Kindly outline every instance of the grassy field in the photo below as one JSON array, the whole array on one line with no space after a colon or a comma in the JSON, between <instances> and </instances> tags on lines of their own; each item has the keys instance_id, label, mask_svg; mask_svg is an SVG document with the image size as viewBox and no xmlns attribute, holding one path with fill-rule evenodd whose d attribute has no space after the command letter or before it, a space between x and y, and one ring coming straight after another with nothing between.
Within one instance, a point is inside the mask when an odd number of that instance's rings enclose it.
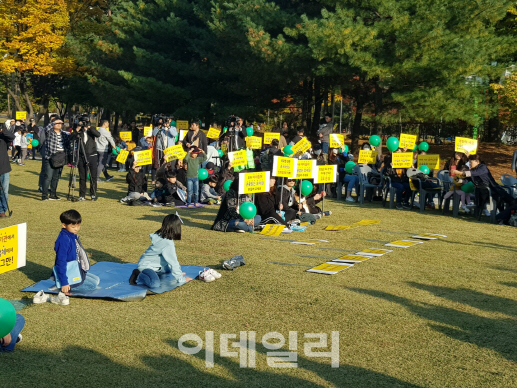
<instances>
[{"instance_id":1,"label":"grassy field","mask_svg":"<svg viewBox=\"0 0 517 388\"><path fill-rule=\"evenodd\" d=\"M422 387L515 387L517 383L517 250L515 229L466 218L453 219L436 211L417 212L383 209L379 203L360 205L328 201L324 206L334 214L304 231L280 236L281 241L257 235L213 232L209 230L216 208L179 211L185 222L182 240L175 245L181 263L218 268L223 260L242 253L248 265L231 272L225 271L221 279L209 284L197 280L166 294L149 296L140 302L129 303L72 298L69 306L31 305L21 310L27 321L23 341L13 354L1 356L2 387L46 387L67 386L96 387L359 387L407 386ZM149 234L157 230L163 217L175 209L124 206L118 202L126 190L122 173L115 173L114 181L100 184L98 202L40 202L37 187L38 161L28 161L26 167L12 166L10 196L13 219L1 221L5 226L28 222L28 262L25 268L0 275L0 296L11 300L32 298L32 294L20 293L21 289L49 276L54 260L53 244L60 230L59 213L75 207L83 216L81 240L94 261L136 262L149 243ZM256 331L258 343L267 332L278 332L287 337L289 331L297 331L298 368L272 368L266 364L266 348L257 343L256 368L240 369L238 357L220 357L219 334L237 334L241 331ZM332 276L304 272L308 267L362 248L379 247L388 242L422 232L445 233L449 238L406 249L399 249L381 258L375 258ZM330 368L330 359L305 356L303 333L325 333L340 331L340 368ZM205 331L215 332L215 367L206 369L204 351L191 356L178 351L178 338L190 332L205 338ZM350 224L364 219L382 221L378 224L337 232L322 231L329 224ZM310 247L290 244L290 239L324 238L331 242ZM64 195L68 185L63 178L57 191ZM269 261L298 264L298 266L273 264Z\"/></svg>"}]
</instances>

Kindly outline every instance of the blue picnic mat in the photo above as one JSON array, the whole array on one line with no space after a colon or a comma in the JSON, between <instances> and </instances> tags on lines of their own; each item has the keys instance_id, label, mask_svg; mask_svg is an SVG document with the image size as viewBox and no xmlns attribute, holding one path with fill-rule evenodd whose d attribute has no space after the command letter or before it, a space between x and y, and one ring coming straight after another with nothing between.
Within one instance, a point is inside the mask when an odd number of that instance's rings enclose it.
<instances>
[{"instance_id":1,"label":"blue picnic mat","mask_svg":"<svg viewBox=\"0 0 517 388\"><path fill-rule=\"evenodd\" d=\"M124 264L111 262L99 262L91 266L89 273L97 275L100 279L100 283L96 290L86 293L74 292L72 288L72 296L91 298L108 298L127 302L132 301L139 301L145 298L146 294L160 294L177 288L178 284L171 274L160 274L161 286L153 289L142 286L129 284L129 278L133 270L137 268L137 263L128 263ZM45 293L56 294L60 291L55 287L55 281L48 279L36 283L22 290L24 292L37 292L43 290ZM186 276L195 279L203 268L198 266L183 265L181 267Z\"/></svg>"}]
</instances>

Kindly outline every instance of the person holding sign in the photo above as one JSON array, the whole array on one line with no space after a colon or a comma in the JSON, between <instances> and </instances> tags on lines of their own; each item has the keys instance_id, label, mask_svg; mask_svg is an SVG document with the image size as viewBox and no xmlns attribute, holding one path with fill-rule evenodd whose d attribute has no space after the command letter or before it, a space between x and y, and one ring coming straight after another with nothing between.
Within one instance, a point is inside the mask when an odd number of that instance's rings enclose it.
<instances>
[{"instance_id":1,"label":"person holding sign","mask_svg":"<svg viewBox=\"0 0 517 388\"><path fill-rule=\"evenodd\" d=\"M262 218L261 225L272 224L281 224L287 226L287 224L283 218L277 213L280 202L279 199L279 195L277 194L276 187L277 178L272 176L270 178L270 188L269 192L263 193L258 193L255 195L255 199L257 210L257 214Z\"/></svg>"},{"instance_id":2,"label":"person holding sign","mask_svg":"<svg viewBox=\"0 0 517 388\"><path fill-rule=\"evenodd\" d=\"M102 172L107 182L114 178L110 176L107 170L108 165L109 149L109 144L116 151L116 145L114 140L109 130L109 120L102 120L98 131L100 135L96 140L98 157L98 161L97 176L98 182L100 182L100 176Z\"/></svg>"},{"instance_id":3,"label":"person holding sign","mask_svg":"<svg viewBox=\"0 0 517 388\"><path fill-rule=\"evenodd\" d=\"M182 142L183 146L187 150L194 146L199 148L204 151L205 156L207 152L208 142L205 132L200 131L199 120L194 120L191 124L190 129L184 138Z\"/></svg>"},{"instance_id":4,"label":"person holding sign","mask_svg":"<svg viewBox=\"0 0 517 388\"><path fill-rule=\"evenodd\" d=\"M278 206L279 210L284 212L284 217L286 222L289 223L296 218L297 215L301 214L302 205L297 202L295 196L295 192L294 187L296 180L294 179L287 179L286 183L279 188L280 193L276 194L282 199Z\"/></svg>"},{"instance_id":5,"label":"person holding sign","mask_svg":"<svg viewBox=\"0 0 517 388\"><path fill-rule=\"evenodd\" d=\"M325 113L325 123L320 126L317 132L321 142L323 158L325 160L325 164L328 160L328 153L329 149L330 135L333 131L332 115L329 113Z\"/></svg>"},{"instance_id":6,"label":"person holding sign","mask_svg":"<svg viewBox=\"0 0 517 388\"><path fill-rule=\"evenodd\" d=\"M206 156L205 152L201 149L197 147L193 146L189 151L184 161L187 165L187 208L199 207L201 203L198 203L199 185L199 176L198 176L200 165L206 160Z\"/></svg>"},{"instance_id":7,"label":"person holding sign","mask_svg":"<svg viewBox=\"0 0 517 388\"><path fill-rule=\"evenodd\" d=\"M128 151L128 146L125 141L120 138L120 136L115 136L115 140L117 147L117 149L124 150ZM125 163L121 163L117 161L116 163L117 163L118 172L126 172Z\"/></svg>"},{"instance_id":8,"label":"person holding sign","mask_svg":"<svg viewBox=\"0 0 517 388\"><path fill-rule=\"evenodd\" d=\"M412 193L409 182L409 179L406 174L406 169L402 168L393 168L392 155L386 155L384 160L385 166L385 174L390 177L392 186L396 189L396 207L398 210L407 209L411 209L412 207L409 201L411 199ZM402 149L398 149L395 153L400 153Z\"/></svg>"}]
</instances>

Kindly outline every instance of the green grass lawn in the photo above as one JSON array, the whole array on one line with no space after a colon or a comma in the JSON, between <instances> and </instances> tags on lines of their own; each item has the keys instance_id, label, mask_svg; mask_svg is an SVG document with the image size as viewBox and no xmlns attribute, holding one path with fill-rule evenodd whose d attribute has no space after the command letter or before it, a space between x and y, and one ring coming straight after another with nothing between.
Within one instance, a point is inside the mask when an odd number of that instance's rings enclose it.
<instances>
[{"instance_id":1,"label":"green grass lawn","mask_svg":"<svg viewBox=\"0 0 517 388\"><path fill-rule=\"evenodd\" d=\"M284 240L327 239L330 243L304 247L258 235L211 232L209 228L217 210L213 208L179 211L185 222L182 241L175 243L180 263L218 268L223 260L242 253L248 265L231 272L225 271L222 278L212 283L194 281L167 294L147 296L143 301L131 303L71 298L70 306L30 305L21 311L27 320L23 341L14 353L1 355L1 386L10 387L160 387L380 387L384 386L515 387L517 383L517 258L516 229L442 215L438 210L425 212L388 210L377 203L361 206L328 200L324 206L334 214L303 231L277 237ZM81 240L94 261L136 262L149 243L149 234L157 230L164 216L176 210L170 208L128 207L117 202L126 192L124 174L116 172L114 181L100 184L98 202L40 202L36 182L41 162L28 160L26 167L13 166L10 190L11 219L0 221L6 226L26 222L28 226L27 267L0 275L0 297L13 300L33 297L19 290L49 276L54 260L53 245L60 229L59 213L73 207L83 215ZM447 239L432 241L407 249L399 249L381 258L374 258L333 276L304 272L308 267L362 248L381 247L383 243L424 232L447 234ZM266 349L259 343L264 333L279 332L287 338L289 331L297 331L298 368L272 368L266 364ZM242 331L255 331L257 343L256 368L240 369L238 357L220 357L219 334L238 334ZM305 356L303 333L325 333L340 331L340 368L330 368L330 359ZM215 367L206 369L204 351L192 356L178 350L178 338L190 332L205 338L205 331L215 332ZM349 224L365 219L382 221L378 224L335 232L322 231L326 225ZM57 190L63 198L67 191L68 168ZM273 264L269 261L298 264L294 266Z\"/></svg>"}]
</instances>

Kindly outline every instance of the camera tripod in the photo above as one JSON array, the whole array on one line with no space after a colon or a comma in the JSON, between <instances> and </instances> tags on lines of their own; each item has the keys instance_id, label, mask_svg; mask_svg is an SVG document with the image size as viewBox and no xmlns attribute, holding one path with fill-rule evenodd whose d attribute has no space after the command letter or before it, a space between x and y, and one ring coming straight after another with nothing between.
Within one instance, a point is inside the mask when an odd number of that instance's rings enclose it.
<instances>
[{"instance_id":1,"label":"camera tripod","mask_svg":"<svg viewBox=\"0 0 517 388\"><path fill-rule=\"evenodd\" d=\"M89 175L90 187L94 187L94 196L96 196L96 185L92 181L91 167L86 154L83 143L80 138L73 141L72 154L72 160L70 172L69 183L69 190L67 196L67 200L70 200L72 202L77 202L78 200L75 196L75 187L77 179L77 174L78 164L81 163L81 156L83 157L86 163L86 173L88 177Z\"/></svg>"}]
</instances>

